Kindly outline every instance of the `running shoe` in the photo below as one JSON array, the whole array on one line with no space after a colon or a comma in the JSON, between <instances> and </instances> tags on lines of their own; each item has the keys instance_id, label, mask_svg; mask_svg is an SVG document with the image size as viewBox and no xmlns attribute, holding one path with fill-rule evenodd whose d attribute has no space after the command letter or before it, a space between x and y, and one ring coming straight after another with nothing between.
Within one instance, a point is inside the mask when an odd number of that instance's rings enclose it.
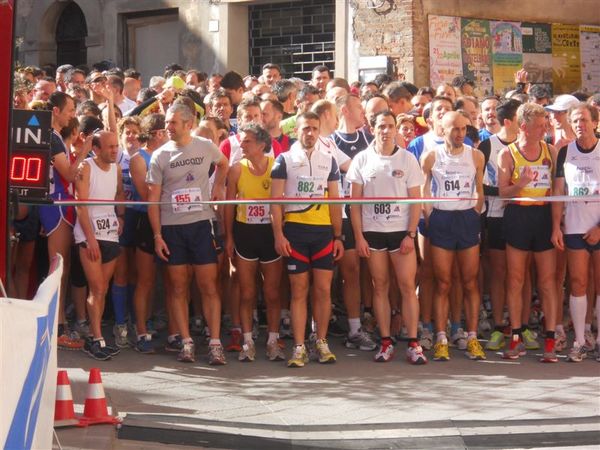
<instances>
[{"instance_id":1,"label":"running shoe","mask_svg":"<svg viewBox=\"0 0 600 450\"><path fill-rule=\"evenodd\" d=\"M296 345L294 347L292 356L290 360L288 360L287 365L289 367L304 367L305 364L309 362L308 354L304 345Z\"/></svg>"},{"instance_id":2,"label":"running shoe","mask_svg":"<svg viewBox=\"0 0 600 450\"><path fill-rule=\"evenodd\" d=\"M242 343L243 339L242 332L237 329L232 329L230 333L230 339L229 344L224 348L228 352L242 352Z\"/></svg>"},{"instance_id":3,"label":"running shoe","mask_svg":"<svg viewBox=\"0 0 600 450\"><path fill-rule=\"evenodd\" d=\"M59 348L66 350L81 350L84 346L84 340L82 340L77 332L67 330L66 332L57 338L57 344Z\"/></svg>"},{"instance_id":4,"label":"running shoe","mask_svg":"<svg viewBox=\"0 0 600 450\"><path fill-rule=\"evenodd\" d=\"M176 335L174 339L170 342L168 338L165 346L165 350L169 352L179 352L183 349L183 344L182 339L180 335Z\"/></svg>"},{"instance_id":5,"label":"running shoe","mask_svg":"<svg viewBox=\"0 0 600 450\"><path fill-rule=\"evenodd\" d=\"M219 343L220 344L208 345L208 357L209 365L226 365L226 360L223 346Z\"/></svg>"},{"instance_id":6,"label":"running shoe","mask_svg":"<svg viewBox=\"0 0 600 450\"><path fill-rule=\"evenodd\" d=\"M278 341L271 343L267 343L266 348L266 357L271 361L281 361L285 360L285 354Z\"/></svg>"},{"instance_id":7,"label":"running shoe","mask_svg":"<svg viewBox=\"0 0 600 450\"><path fill-rule=\"evenodd\" d=\"M447 361L450 359L449 352L449 348L447 338L437 342L434 346L434 354L433 359L436 361Z\"/></svg>"},{"instance_id":8,"label":"running shoe","mask_svg":"<svg viewBox=\"0 0 600 450\"><path fill-rule=\"evenodd\" d=\"M256 352L255 344L252 342L248 343L243 344L242 349L239 354L238 359L239 361L246 362L251 362L255 360Z\"/></svg>"},{"instance_id":9,"label":"running shoe","mask_svg":"<svg viewBox=\"0 0 600 450\"><path fill-rule=\"evenodd\" d=\"M377 326L377 322L375 318L371 313L367 312L366 311L363 315L363 317L362 328L369 333L373 334L376 330Z\"/></svg>"},{"instance_id":10,"label":"running shoe","mask_svg":"<svg viewBox=\"0 0 600 450\"><path fill-rule=\"evenodd\" d=\"M281 338L285 338L292 339L291 318L287 316L280 319L280 323L279 334Z\"/></svg>"},{"instance_id":11,"label":"running shoe","mask_svg":"<svg viewBox=\"0 0 600 450\"><path fill-rule=\"evenodd\" d=\"M502 331L493 331L490 338L486 344L486 349L488 350L497 351L501 349L505 346L505 337Z\"/></svg>"},{"instance_id":12,"label":"running shoe","mask_svg":"<svg viewBox=\"0 0 600 450\"><path fill-rule=\"evenodd\" d=\"M356 334L347 336L344 342L345 346L352 349L358 349L362 351L372 351L376 349L377 345L369 334L361 328Z\"/></svg>"},{"instance_id":13,"label":"running shoe","mask_svg":"<svg viewBox=\"0 0 600 450\"><path fill-rule=\"evenodd\" d=\"M573 346L569 352L566 360L569 362L579 362L583 361L583 359L587 358L587 349L585 345L581 346L576 342L574 342Z\"/></svg>"},{"instance_id":14,"label":"running shoe","mask_svg":"<svg viewBox=\"0 0 600 450\"><path fill-rule=\"evenodd\" d=\"M348 331L347 328L343 325L342 321L336 314L332 313L330 319L328 326L328 335L335 337L342 337L346 335Z\"/></svg>"},{"instance_id":15,"label":"running shoe","mask_svg":"<svg viewBox=\"0 0 600 450\"><path fill-rule=\"evenodd\" d=\"M140 336L136 342L134 349L139 352L145 354L152 354L156 352L152 344L152 338L150 334Z\"/></svg>"},{"instance_id":16,"label":"running shoe","mask_svg":"<svg viewBox=\"0 0 600 450\"><path fill-rule=\"evenodd\" d=\"M183 362L195 362L195 344L192 342L183 342L182 350L178 353L177 360Z\"/></svg>"},{"instance_id":17,"label":"running shoe","mask_svg":"<svg viewBox=\"0 0 600 450\"><path fill-rule=\"evenodd\" d=\"M537 340L537 333L533 332L528 328L522 332L522 340L524 345L527 350L536 350L540 348L540 344Z\"/></svg>"},{"instance_id":18,"label":"running shoe","mask_svg":"<svg viewBox=\"0 0 600 450\"><path fill-rule=\"evenodd\" d=\"M419 344L414 346L409 346L406 351L406 358L408 362L414 365L422 365L427 363L427 358L423 353L423 349Z\"/></svg>"},{"instance_id":19,"label":"running shoe","mask_svg":"<svg viewBox=\"0 0 600 450\"><path fill-rule=\"evenodd\" d=\"M584 337L585 341L584 346L587 352L591 352L594 350L596 342L595 338L592 331L590 330L586 330L584 334Z\"/></svg>"},{"instance_id":20,"label":"running shoe","mask_svg":"<svg viewBox=\"0 0 600 450\"><path fill-rule=\"evenodd\" d=\"M336 357L330 350L326 339L320 339L316 341L315 346L318 357L318 362L322 364L332 363L336 362Z\"/></svg>"},{"instance_id":21,"label":"running shoe","mask_svg":"<svg viewBox=\"0 0 600 450\"><path fill-rule=\"evenodd\" d=\"M128 336L127 324L115 324L113 327L113 334L115 338L115 343L117 347L122 348L127 348L129 345L127 336Z\"/></svg>"},{"instance_id":22,"label":"running shoe","mask_svg":"<svg viewBox=\"0 0 600 450\"><path fill-rule=\"evenodd\" d=\"M147 333L151 335L153 338L157 338L159 333L157 329L155 327L154 321L151 319L150 319L146 321L146 323Z\"/></svg>"},{"instance_id":23,"label":"running shoe","mask_svg":"<svg viewBox=\"0 0 600 450\"><path fill-rule=\"evenodd\" d=\"M374 357L375 362L386 362L391 361L394 355L394 347L392 343L388 341L389 342L382 342L379 350Z\"/></svg>"},{"instance_id":24,"label":"running shoe","mask_svg":"<svg viewBox=\"0 0 600 450\"><path fill-rule=\"evenodd\" d=\"M427 328L423 328L419 342L420 346L425 350L427 351L431 350L431 349L433 345L433 333Z\"/></svg>"},{"instance_id":25,"label":"running shoe","mask_svg":"<svg viewBox=\"0 0 600 450\"><path fill-rule=\"evenodd\" d=\"M521 356L525 356L527 352L526 353L526 348L521 339L511 339L510 343L509 348L504 351L503 355L503 359L511 359L516 360Z\"/></svg>"},{"instance_id":26,"label":"running shoe","mask_svg":"<svg viewBox=\"0 0 600 450\"><path fill-rule=\"evenodd\" d=\"M101 361L105 361L111 359L110 353L106 350L106 346L104 340L94 340L90 337L85 340L85 342L82 350L94 359Z\"/></svg>"},{"instance_id":27,"label":"running shoe","mask_svg":"<svg viewBox=\"0 0 600 450\"><path fill-rule=\"evenodd\" d=\"M190 333L194 335L199 336L203 334L204 326L202 316L195 316L190 319Z\"/></svg>"},{"instance_id":28,"label":"running shoe","mask_svg":"<svg viewBox=\"0 0 600 450\"><path fill-rule=\"evenodd\" d=\"M85 321L76 321L74 325L74 331L76 331L81 338L87 338L90 334L89 323L86 319Z\"/></svg>"},{"instance_id":29,"label":"running shoe","mask_svg":"<svg viewBox=\"0 0 600 450\"><path fill-rule=\"evenodd\" d=\"M563 331L558 331L558 329L555 333L555 340L554 351L556 352L560 352L566 349L567 347L567 337L565 332Z\"/></svg>"},{"instance_id":30,"label":"running shoe","mask_svg":"<svg viewBox=\"0 0 600 450\"><path fill-rule=\"evenodd\" d=\"M549 363L553 363L558 362L558 360L555 349L556 347L556 340L551 338L546 338L545 340L544 351L540 362Z\"/></svg>"},{"instance_id":31,"label":"running shoe","mask_svg":"<svg viewBox=\"0 0 600 450\"><path fill-rule=\"evenodd\" d=\"M474 360L486 360L487 358L483 349L480 343L476 337L472 337L467 340L467 346L465 354L469 359Z\"/></svg>"},{"instance_id":32,"label":"running shoe","mask_svg":"<svg viewBox=\"0 0 600 450\"><path fill-rule=\"evenodd\" d=\"M455 347L456 347L460 350L466 350L467 348L467 335L462 328L459 328L456 333L451 336L451 344Z\"/></svg>"}]
</instances>

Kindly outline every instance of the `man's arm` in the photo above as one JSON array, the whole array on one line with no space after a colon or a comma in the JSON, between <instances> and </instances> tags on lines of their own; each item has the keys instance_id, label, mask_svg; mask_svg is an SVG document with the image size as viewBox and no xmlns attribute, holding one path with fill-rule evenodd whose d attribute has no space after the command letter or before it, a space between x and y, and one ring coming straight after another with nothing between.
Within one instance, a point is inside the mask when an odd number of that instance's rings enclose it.
<instances>
[{"instance_id":1,"label":"man's arm","mask_svg":"<svg viewBox=\"0 0 600 450\"><path fill-rule=\"evenodd\" d=\"M430 198L432 196L431 192L432 170L433 165L435 161L435 151L429 151L423 155L421 161L421 169L425 178L425 181L422 187L422 197L426 198ZM423 213L425 217L426 222L428 222L429 216L431 213L433 207L432 207L431 203L423 203Z\"/></svg>"},{"instance_id":2,"label":"man's arm","mask_svg":"<svg viewBox=\"0 0 600 450\"><path fill-rule=\"evenodd\" d=\"M225 199L225 182L229 168L229 164L227 158L222 154L220 158L215 164L216 168L215 173L215 178L211 195L211 200L221 200Z\"/></svg>"},{"instance_id":3,"label":"man's arm","mask_svg":"<svg viewBox=\"0 0 600 450\"><path fill-rule=\"evenodd\" d=\"M154 238L155 251L158 256L166 262L170 253L166 244L161 235L160 210L160 206L157 204L148 205L148 217L153 232ZM162 185L149 183L148 186L148 201L153 202L159 202L161 197Z\"/></svg>"},{"instance_id":4,"label":"man's arm","mask_svg":"<svg viewBox=\"0 0 600 450\"><path fill-rule=\"evenodd\" d=\"M96 261L100 256L100 250L95 235L92 223L91 223L88 212L88 207L84 205L77 205L76 208L78 220L86 239L87 256L92 261ZM78 174L75 181L75 195L78 200L86 200L89 198L90 168L89 164L83 162L80 165Z\"/></svg>"},{"instance_id":5,"label":"man's arm","mask_svg":"<svg viewBox=\"0 0 600 450\"><path fill-rule=\"evenodd\" d=\"M511 180L514 167L514 162L512 157L508 148L504 148L498 155L498 181L500 197L509 198L518 196L520 192L531 180L531 170L529 167L525 167L519 179L515 185L511 184Z\"/></svg>"},{"instance_id":6,"label":"man's arm","mask_svg":"<svg viewBox=\"0 0 600 450\"><path fill-rule=\"evenodd\" d=\"M485 199L483 188L483 174L485 162L485 158L482 152L476 149L473 149L473 156L476 168L476 174L475 178L477 195L477 202L475 206L476 211L481 214Z\"/></svg>"},{"instance_id":7,"label":"man's arm","mask_svg":"<svg viewBox=\"0 0 600 450\"><path fill-rule=\"evenodd\" d=\"M362 257L369 257L370 253L368 245L362 233L362 204L352 204L350 207L351 222L355 238L357 253ZM363 185L355 182L353 182L351 188L351 198L356 199L363 197Z\"/></svg>"},{"instance_id":8,"label":"man's arm","mask_svg":"<svg viewBox=\"0 0 600 450\"><path fill-rule=\"evenodd\" d=\"M344 250L343 243L340 239L335 239L342 236L342 223L341 204L329 204L329 213L334 235L334 260L339 260L343 255ZM339 198L338 181L328 181L328 198Z\"/></svg>"},{"instance_id":9,"label":"man's arm","mask_svg":"<svg viewBox=\"0 0 600 450\"><path fill-rule=\"evenodd\" d=\"M278 254L282 256L290 256L291 248L289 242L285 237L283 233L283 206L280 204L272 204L270 208L272 225L274 234L275 244L275 248ZM271 186L271 198L280 198L283 196L285 183L285 179L279 179L273 178Z\"/></svg>"},{"instance_id":10,"label":"man's arm","mask_svg":"<svg viewBox=\"0 0 600 450\"><path fill-rule=\"evenodd\" d=\"M233 235L233 226L235 210L235 205L229 204L224 206L224 218L225 240L225 244L227 253L230 258L233 258L233 250L234 246ZM229 171L227 179L226 198L228 200L235 200L237 197L237 184L240 176L241 168L240 164L236 163ZM244 207L246 206L238 205L238 207Z\"/></svg>"}]
</instances>

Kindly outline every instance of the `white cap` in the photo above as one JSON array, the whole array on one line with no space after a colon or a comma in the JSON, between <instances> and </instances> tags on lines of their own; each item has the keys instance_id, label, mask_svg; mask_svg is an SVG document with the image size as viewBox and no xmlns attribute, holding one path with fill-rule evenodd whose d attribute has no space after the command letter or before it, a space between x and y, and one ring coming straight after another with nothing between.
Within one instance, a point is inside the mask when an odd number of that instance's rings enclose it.
<instances>
[{"instance_id":1,"label":"white cap","mask_svg":"<svg viewBox=\"0 0 600 450\"><path fill-rule=\"evenodd\" d=\"M566 112L571 108L579 104L581 102L577 98L571 95L566 94L557 96L552 104L545 107L546 110L552 112Z\"/></svg>"}]
</instances>

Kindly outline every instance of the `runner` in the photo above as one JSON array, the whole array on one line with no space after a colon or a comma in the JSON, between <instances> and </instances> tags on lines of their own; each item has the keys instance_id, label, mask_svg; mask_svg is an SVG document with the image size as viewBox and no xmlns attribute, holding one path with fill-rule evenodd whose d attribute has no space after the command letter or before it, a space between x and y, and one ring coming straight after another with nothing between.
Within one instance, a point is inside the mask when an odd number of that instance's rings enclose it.
<instances>
[{"instance_id":1,"label":"runner","mask_svg":"<svg viewBox=\"0 0 600 450\"><path fill-rule=\"evenodd\" d=\"M167 130L170 140L152 155L147 177L149 201L161 201L165 204L149 206L148 213L154 236L155 251L159 258L166 263L170 293L169 299L172 303L173 319L182 337L183 347L177 356L180 361L191 362L195 360L195 346L189 332L188 293L190 274L188 266L192 266L198 288L202 296L205 315L210 332L209 351L209 365L221 365L226 363L220 338L220 322L221 306L217 283L217 258L211 220L215 217L212 208L191 202L212 199L223 199L225 179L228 167L227 160L210 141L191 136L194 114L186 105L178 104L169 108L166 118ZM215 182L211 193L208 188L210 163L216 164Z\"/></svg>"},{"instance_id":2,"label":"runner","mask_svg":"<svg viewBox=\"0 0 600 450\"><path fill-rule=\"evenodd\" d=\"M408 332L409 339L406 357L411 364L425 364L427 360L417 340L417 328L419 316L419 306L415 291L417 264L415 245L416 233L421 207L417 202L411 205L383 203L379 204L353 205L351 209L352 222L358 255L367 258L373 282L373 301L375 313L381 336L381 348L374 358L378 362L385 362L392 359L394 352L390 331L391 313L389 297L389 260L392 265L402 296L402 316ZM370 147L360 153L353 159L347 177L352 184L352 198L371 197L419 197L423 177L415 156L396 145L396 122L393 113L385 110L375 115L371 126L376 137Z\"/></svg>"},{"instance_id":3,"label":"runner","mask_svg":"<svg viewBox=\"0 0 600 450\"><path fill-rule=\"evenodd\" d=\"M275 250L274 245L273 229L271 225L269 204L245 205L227 205L225 209L225 226L226 240L225 245L228 256L236 259L235 265L240 285L240 314L244 343L239 354L239 361L254 361L256 352L255 343L252 335L253 321L253 311L257 295L257 273L259 266L263 277L263 292L267 310L268 341L266 355L270 361L280 361L286 358L279 344L280 293L279 288L282 271L282 260ZM243 158L229 169L227 185L227 200L270 198L271 182L271 171L274 160L269 154L272 136L258 124L250 123L241 127L240 142Z\"/></svg>"},{"instance_id":4,"label":"runner","mask_svg":"<svg viewBox=\"0 0 600 450\"><path fill-rule=\"evenodd\" d=\"M311 273L313 282L312 309L317 328L316 350L321 364L335 362L335 355L330 351L326 338L331 308L331 297L330 293L334 262L344 256L341 232L341 214L339 206L333 205L299 205L272 205L271 209L276 251L285 257L291 285L291 309L295 345L292 357L288 362L288 367L303 367L309 360L304 342L307 314L307 302ZM272 198L293 197L338 198L339 169L333 157L320 151L315 147L319 138L320 122L318 116L311 112L300 114L297 121L298 145L278 156L272 170Z\"/></svg>"},{"instance_id":5,"label":"runner","mask_svg":"<svg viewBox=\"0 0 600 450\"><path fill-rule=\"evenodd\" d=\"M79 246L80 257L89 289L87 300L87 306L90 324L90 334L84 344L84 351L96 360L107 360L119 353L120 348L107 345L102 335L101 325L109 283L114 273L117 258L120 252L118 237L124 227L124 207L108 205L83 205L77 206L77 221L74 228L75 243ZM108 131L100 131L93 135L92 146L95 157L86 159L80 166L80 170L75 184L77 200L98 199L114 199L120 201L124 200L124 196L120 170L116 163L119 146L116 134Z\"/></svg>"},{"instance_id":6,"label":"runner","mask_svg":"<svg viewBox=\"0 0 600 450\"><path fill-rule=\"evenodd\" d=\"M552 205L553 225L552 242L559 249L567 249L568 269L571 292L569 300L571 317L575 333L573 345L567 357L567 361L580 362L595 349L586 346L586 330L586 321L588 280L590 263L593 268L593 284L600 287L600 202L596 201L587 202L574 201L565 203L555 201ZM576 137L575 141L561 148L558 154L553 190L554 195L569 195L575 197L599 195L600 183L600 142L594 133L599 121L599 111L589 104L580 104L571 108L568 114L568 118ZM563 236L560 225L564 208L566 211ZM596 315L600 317L599 296L596 292Z\"/></svg>"},{"instance_id":7,"label":"runner","mask_svg":"<svg viewBox=\"0 0 600 450\"><path fill-rule=\"evenodd\" d=\"M482 181L484 164L484 158L481 152L464 143L466 133L467 119L458 112L449 112L441 119L444 132L444 143L423 154L421 165L426 178L423 190L423 197L457 198L461 200L450 202L442 202L424 205L425 216L428 226L435 282L434 307L437 336L434 351L434 360L445 361L450 359L446 334L453 263L456 257L460 271L460 281L464 293L467 334L466 350L465 354L468 358L476 360L487 359L477 337L480 297L477 275L479 266L480 215L484 202Z\"/></svg>"},{"instance_id":8,"label":"runner","mask_svg":"<svg viewBox=\"0 0 600 450\"><path fill-rule=\"evenodd\" d=\"M538 292L541 297L545 320L546 336L542 362L557 362L555 347L555 329L557 302L555 285L556 263L555 249L551 241L552 229L551 205L543 201L543 197L550 195L552 187L552 172L554 165L554 148L542 141L546 130L546 113L542 107L533 103L527 103L520 106L517 112L519 131L517 140L501 151L498 157L498 182L500 196L505 198L524 197L540 198L534 202L510 201L505 208L503 229L506 242L507 273L506 278L506 295L512 331L510 347L504 353L505 359L517 359L527 353L523 342L522 313L523 304L522 293L525 278L528 274L528 256L531 251L535 261Z\"/></svg>"}]
</instances>

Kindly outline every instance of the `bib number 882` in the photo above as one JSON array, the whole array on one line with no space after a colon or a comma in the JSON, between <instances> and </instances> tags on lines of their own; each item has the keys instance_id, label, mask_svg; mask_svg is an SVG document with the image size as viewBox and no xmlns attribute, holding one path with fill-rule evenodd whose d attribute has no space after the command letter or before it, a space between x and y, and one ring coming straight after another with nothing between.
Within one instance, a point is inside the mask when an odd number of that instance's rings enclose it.
<instances>
[{"instance_id":1,"label":"bib number 882","mask_svg":"<svg viewBox=\"0 0 600 450\"><path fill-rule=\"evenodd\" d=\"M297 189L299 193L300 192L312 193L314 190L314 182L306 181L300 181L299 180Z\"/></svg>"}]
</instances>

